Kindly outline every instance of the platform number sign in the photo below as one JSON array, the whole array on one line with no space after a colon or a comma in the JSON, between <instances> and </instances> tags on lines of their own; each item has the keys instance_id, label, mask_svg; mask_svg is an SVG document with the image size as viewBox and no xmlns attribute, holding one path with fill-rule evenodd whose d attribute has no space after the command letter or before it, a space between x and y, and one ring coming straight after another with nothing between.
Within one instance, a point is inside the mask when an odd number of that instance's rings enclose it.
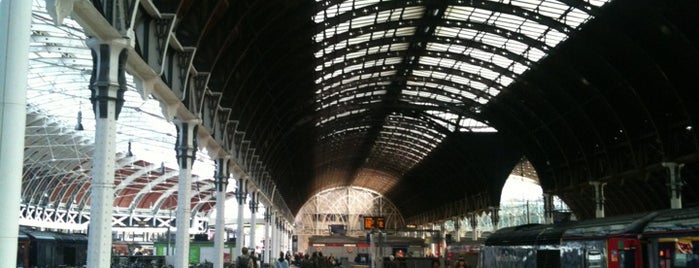
<instances>
[{"instance_id":1,"label":"platform number sign","mask_svg":"<svg viewBox=\"0 0 699 268\"><path fill-rule=\"evenodd\" d=\"M385 218L383 217L377 217L365 216L364 219L364 229L367 230L371 230L375 228L381 230L385 229Z\"/></svg>"}]
</instances>

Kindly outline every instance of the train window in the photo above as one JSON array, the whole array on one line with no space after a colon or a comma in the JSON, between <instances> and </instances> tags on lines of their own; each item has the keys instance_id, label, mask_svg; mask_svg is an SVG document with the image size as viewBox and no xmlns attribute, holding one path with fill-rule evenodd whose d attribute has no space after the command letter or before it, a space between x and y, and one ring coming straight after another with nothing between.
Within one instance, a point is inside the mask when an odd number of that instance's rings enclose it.
<instances>
[{"instance_id":1,"label":"train window","mask_svg":"<svg viewBox=\"0 0 699 268\"><path fill-rule=\"evenodd\" d=\"M675 267L687 267L688 258L688 254L676 253L674 256L674 263Z\"/></svg>"},{"instance_id":2,"label":"train window","mask_svg":"<svg viewBox=\"0 0 699 268\"><path fill-rule=\"evenodd\" d=\"M592 268L601 268L603 263L603 259L602 252L598 250L588 250L586 253L586 258L587 266L585 267Z\"/></svg>"}]
</instances>

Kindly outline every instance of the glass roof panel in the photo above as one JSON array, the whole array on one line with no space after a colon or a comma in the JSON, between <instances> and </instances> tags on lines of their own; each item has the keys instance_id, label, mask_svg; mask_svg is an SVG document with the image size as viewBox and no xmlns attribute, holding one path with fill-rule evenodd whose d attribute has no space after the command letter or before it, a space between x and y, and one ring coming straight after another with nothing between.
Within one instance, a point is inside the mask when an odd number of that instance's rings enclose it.
<instances>
[{"instance_id":1,"label":"glass roof panel","mask_svg":"<svg viewBox=\"0 0 699 268\"><path fill-rule=\"evenodd\" d=\"M46 12L45 1L35 0L33 9L32 32L30 45L27 98L28 111L36 111L45 115L61 129L71 131L70 135L85 141L91 146L95 133L95 124L90 97L89 83L92 67L91 53L85 42L86 37L79 25L69 18L64 21L64 26L54 26L51 18ZM137 157L133 160L141 160L152 163L163 163L167 168L178 169L174 148L176 133L174 125L163 117L159 101L150 96L145 99L136 91L133 77L127 74L127 90L124 95L125 103L117 123L116 150L122 154L126 152L128 141L132 142L132 153ZM193 174L200 178L211 178L215 169L213 163L205 151L199 151L196 163L193 167ZM72 150L68 151L57 149L59 145L38 143L33 145L45 146L44 150L68 155L61 156L75 158L76 154L85 154ZM73 130L77 122L77 116L80 111L82 118L83 131ZM51 135L63 135L59 133L47 133ZM81 147L86 144L79 144L76 148Z\"/></svg>"},{"instance_id":2,"label":"glass roof panel","mask_svg":"<svg viewBox=\"0 0 699 268\"><path fill-rule=\"evenodd\" d=\"M611 0L587 0L585 1L595 6L599 7L605 4Z\"/></svg>"},{"instance_id":3,"label":"glass roof panel","mask_svg":"<svg viewBox=\"0 0 699 268\"><path fill-rule=\"evenodd\" d=\"M442 3L445 9L441 17L435 17L441 12L434 7L424 7L424 1L392 2L388 4L371 1L363 2L362 7L371 7L352 11L344 9L355 4L352 0L336 3L317 14L314 19L321 28L313 39L322 46L316 53L319 78L316 82L319 88L317 101L323 109L335 104L356 102L377 103L384 98L372 98L368 95L380 90L382 95L399 89L398 101L421 107L422 117L410 117L401 112L387 112L386 119L380 133L394 136L400 133L438 144L445 134L439 131L497 131L484 122L480 122L467 112L459 115L444 109L456 105L484 105L525 71L591 18L587 12L608 1L584 0L576 7L571 7L565 1L549 0L487 0L482 4L464 1ZM378 139L371 152L392 152L397 150L383 147L397 147L401 144ZM344 118L349 112L345 110L326 118ZM336 15L348 12L355 12L340 19ZM458 110L480 112L479 107ZM343 35L338 41L337 34L350 30L350 34ZM354 93L339 93L346 90L359 90ZM414 131L410 127L426 129ZM331 44L329 36L335 36ZM405 164L392 163L401 166Z\"/></svg>"},{"instance_id":4,"label":"glass roof panel","mask_svg":"<svg viewBox=\"0 0 699 268\"><path fill-rule=\"evenodd\" d=\"M356 110L352 110L343 112L327 118L324 118L319 121L319 125L322 125L337 119L348 116L365 112L368 110L366 109L358 109Z\"/></svg>"},{"instance_id":5,"label":"glass roof panel","mask_svg":"<svg viewBox=\"0 0 699 268\"><path fill-rule=\"evenodd\" d=\"M381 12L355 17L350 20L342 22L336 25L330 25L324 24L327 28L313 37L313 40L319 43L338 34L342 34L352 29L358 29L372 25L385 23L391 21L408 20L419 19L424 12L424 6L408 6L408 7L379 11ZM321 12L314 16L314 21L317 23L323 22L334 17L337 13L333 12L325 15ZM365 38L369 37L360 30L360 34L364 34ZM344 3L353 2L351 1L347 1Z\"/></svg>"}]
</instances>

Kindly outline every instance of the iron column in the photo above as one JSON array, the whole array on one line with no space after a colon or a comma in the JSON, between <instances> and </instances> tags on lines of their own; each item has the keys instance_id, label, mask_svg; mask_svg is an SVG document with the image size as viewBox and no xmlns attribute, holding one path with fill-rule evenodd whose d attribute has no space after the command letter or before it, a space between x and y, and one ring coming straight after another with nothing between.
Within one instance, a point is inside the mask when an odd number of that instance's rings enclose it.
<instances>
[{"instance_id":1,"label":"iron column","mask_svg":"<svg viewBox=\"0 0 699 268\"><path fill-rule=\"evenodd\" d=\"M176 221L176 235L175 268L189 268L189 246L190 242L189 233L191 218L191 204L192 166L195 159L197 148L197 138L198 120L192 120L184 121L176 118L175 123L178 135L175 147L178 163L180 168L178 182Z\"/></svg>"},{"instance_id":2,"label":"iron column","mask_svg":"<svg viewBox=\"0 0 699 268\"><path fill-rule=\"evenodd\" d=\"M92 76L90 82L91 100L96 123L91 189L91 196L87 267L109 267L111 259L112 228L112 215L114 195L114 185L116 144L116 122L124 102L124 93L126 89L125 66L128 55L128 40L124 38L103 41L93 38L87 39L87 45L92 49L93 65Z\"/></svg>"}]
</instances>

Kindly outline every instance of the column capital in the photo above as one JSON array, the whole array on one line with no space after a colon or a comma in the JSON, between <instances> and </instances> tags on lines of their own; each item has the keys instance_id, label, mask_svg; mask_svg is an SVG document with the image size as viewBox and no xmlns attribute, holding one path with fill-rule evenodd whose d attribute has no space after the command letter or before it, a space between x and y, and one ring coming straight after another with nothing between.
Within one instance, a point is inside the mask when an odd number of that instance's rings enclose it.
<instances>
[{"instance_id":1,"label":"column capital","mask_svg":"<svg viewBox=\"0 0 699 268\"><path fill-rule=\"evenodd\" d=\"M670 194L670 204L672 209L677 209L682 208L681 192L683 187L685 183L681 178L681 170L685 163L669 162L662 162L662 166L667 168L669 172L669 181L667 184L669 188Z\"/></svg>"},{"instance_id":2,"label":"column capital","mask_svg":"<svg viewBox=\"0 0 699 268\"><path fill-rule=\"evenodd\" d=\"M235 181L237 181L237 186L235 191L235 195L239 205L243 205L245 203L247 195L248 194L246 185L247 179L245 178L239 178Z\"/></svg>"},{"instance_id":3,"label":"column capital","mask_svg":"<svg viewBox=\"0 0 699 268\"><path fill-rule=\"evenodd\" d=\"M606 182L596 181L591 181L588 183L594 187L595 195L596 213L596 218L603 218L604 216L604 205L605 201L604 194L604 187L607 183Z\"/></svg>"},{"instance_id":4,"label":"column capital","mask_svg":"<svg viewBox=\"0 0 699 268\"><path fill-rule=\"evenodd\" d=\"M63 20L72 13L74 5L75 0L46 0L46 9L48 14L52 17L53 21L56 26L63 24Z\"/></svg>"},{"instance_id":5,"label":"column capital","mask_svg":"<svg viewBox=\"0 0 699 268\"><path fill-rule=\"evenodd\" d=\"M251 191L251 199L249 205L250 210L252 214L254 214L258 211L259 207L259 204L258 195L257 191Z\"/></svg>"},{"instance_id":6,"label":"column capital","mask_svg":"<svg viewBox=\"0 0 699 268\"><path fill-rule=\"evenodd\" d=\"M91 92L90 100L93 105L93 111L97 118L106 118L111 117L110 103L114 102L114 118L117 120L124 102L124 93L127 87L126 82L125 70L126 62L129 52L129 46L127 38L119 38L108 40L102 40L92 37L87 39L86 44L91 48L92 54L93 65L89 88Z\"/></svg>"},{"instance_id":7,"label":"column capital","mask_svg":"<svg viewBox=\"0 0 699 268\"><path fill-rule=\"evenodd\" d=\"M178 163L181 169L191 169L192 166L196 157L196 153L198 149L197 138L198 127L200 121L196 119L186 120L176 119L172 122L175 124L177 131L177 137L175 146L175 150L177 154Z\"/></svg>"},{"instance_id":8,"label":"column capital","mask_svg":"<svg viewBox=\"0 0 699 268\"><path fill-rule=\"evenodd\" d=\"M229 155L224 157L218 158L214 161L216 162L215 181L218 192L225 192L228 184L229 174L229 165L230 159Z\"/></svg>"}]
</instances>

